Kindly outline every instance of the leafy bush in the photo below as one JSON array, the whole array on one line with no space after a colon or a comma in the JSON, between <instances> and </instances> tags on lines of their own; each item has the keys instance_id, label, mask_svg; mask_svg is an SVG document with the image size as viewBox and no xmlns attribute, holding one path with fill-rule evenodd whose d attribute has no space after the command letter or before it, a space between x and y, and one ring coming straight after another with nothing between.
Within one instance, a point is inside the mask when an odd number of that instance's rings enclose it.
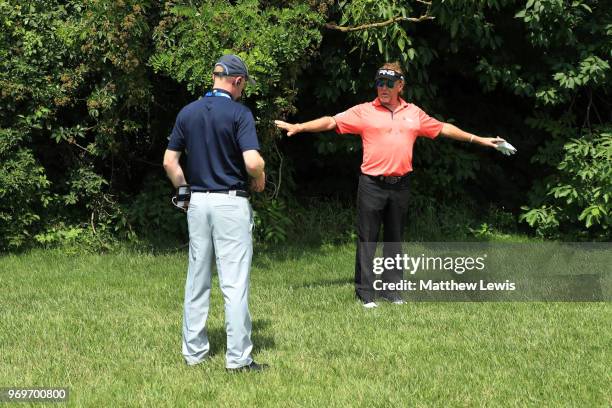
<instances>
[{"instance_id":1,"label":"leafy bush","mask_svg":"<svg viewBox=\"0 0 612 408\"><path fill-rule=\"evenodd\" d=\"M35 235L34 239L38 245L48 249L51 248L61 248L62 253L67 254L74 254L87 252L92 253L98 253L104 251L109 251L117 248L120 242L117 236L107 229L101 228L94 230L90 224L78 224L68 225L63 222L59 222L55 224L47 224L45 230Z\"/></svg>"},{"instance_id":2,"label":"leafy bush","mask_svg":"<svg viewBox=\"0 0 612 408\"><path fill-rule=\"evenodd\" d=\"M49 192L50 183L46 175L45 170L36 159L30 149L20 146L20 135L5 129L0 129L0 249L14 249L22 246L29 242L37 229L40 228L41 214L52 198Z\"/></svg>"},{"instance_id":3,"label":"leafy bush","mask_svg":"<svg viewBox=\"0 0 612 408\"><path fill-rule=\"evenodd\" d=\"M131 199L131 203L127 206L127 210L129 221L136 232L138 236L145 238L155 236L159 238L178 239L185 239L187 236L187 226L185 214L171 205L172 188L164 174L155 173L147 178L143 184L142 190Z\"/></svg>"},{"instance_id":4,"label":"leafy bush","mask_svg":"<svg viewBox=\"0 0 612 408\"><path fill-rule=\"evenodd\" d=\"M534 197L535 204L523 207L524 213L520 218L536 229L537 235L549 237L573 231L584 231L576 237L584 239L605 239L611 237L612 225L612 127L596 128L596 133L577 139L572 139L562 147L562 157L557 167L558 171L543 182L545 195Z\"/></svg>"},{"instance_id":5,"label":"leafy bush","mask_svg":"<svg viewBox=\"0 0 612 408\"><path fill-rule=\"evenodd\" d=\"M266 202L260 201L255 204L254 215L255 231L256 237L264 242L275 244L283 243L287 240L294 222L287 213L287 206L284 201L277 199L273 199Z\"/></svg>"},{"instance_id":6,"label":"leafy bush","mask_svg":"<svg viewBox=\"0 0 612 408\"><path fill-rule=\"evenodd\" d=\"M167 202L171 191L161 175L154 181L145 177L159 162L178 109L210 86L210 67L222 52L235 52L244 58L259 84L247 87L244 102L254 111L269 178L277 187L255 203L258 239L278 242L317 228L325 230L305 237L343 240L353 232L354 213L342 204L325 208L309 203L304 211L295 211L295 175L300 169L314 189L338 181L330 176L325 184L313 179L329 173L345 179L360 154L357 139L311 138L292 153L271 121L278 118L299 121L336 112L373 97L372 71L385 60L399 60L407 72L406 98L433 114L452 116L466 130L506 136L520 149L517 156L501 162L465 144L418 142L415 157L415 211L420 211L414 236L443 238L471 227L477 236L497 231L496 223L486 219L475 225L462 216L474 202L486 209L497 198L487 192L501 180L517 181L503 191L516 214L529 191L529 206L522 218L547 238L568 234L588 240L610 237L609 168L605 166L609 131L610 57L612 8L594 0L464 1L409 2L361 0L335 2L331 0L150 2L146 0L0 0L0 250L13 249L33 243L47 246L82 243L101 248L116 239L153 235L185 236L185 223ZM303 160L305 147L319 154L317 176ZM430 205L445 201L447 212ZM417 23L407 17L432 16ZM531 182L536 177L546 182Z\"/></svg>"}]
</instances>

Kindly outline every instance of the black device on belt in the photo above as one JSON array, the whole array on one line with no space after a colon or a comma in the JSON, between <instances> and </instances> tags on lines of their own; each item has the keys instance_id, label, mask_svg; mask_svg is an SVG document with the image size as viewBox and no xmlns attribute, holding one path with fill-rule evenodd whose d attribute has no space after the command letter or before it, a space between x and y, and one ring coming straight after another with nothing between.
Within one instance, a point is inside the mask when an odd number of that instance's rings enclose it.
<instances>
[{"instance_id":1,"label":"black device on belt","mask_svg":"<svg viewBox=\"0 0 612 408\"><path fill-rule=\"evenodd\" d=\"M246 191L242 190L197 190L193 191L192 189L192 193L211 193L226 194L231 196L235 196L249 198L250 194Z\"/></svg>"},{"instance_id":2,"label":"black device on belt","mask_svg":"<svg viewBox=\"0 0 612 408\"><path fill-rule=\"evenodd\" d=\"M382 175L376 176L365 174L365 175L374 180L388 184L394 185L395 184L399 183L404 180L408 177L408 173L402 176L384 176Z\"/></svg>"}]
</instances>

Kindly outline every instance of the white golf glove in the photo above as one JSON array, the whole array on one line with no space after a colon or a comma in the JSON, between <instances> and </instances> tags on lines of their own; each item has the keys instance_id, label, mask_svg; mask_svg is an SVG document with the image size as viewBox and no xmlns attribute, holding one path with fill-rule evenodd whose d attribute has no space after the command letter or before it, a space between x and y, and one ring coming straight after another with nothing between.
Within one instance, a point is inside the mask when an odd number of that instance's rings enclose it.
<instances>
[{"instance_id":1,"label":"white golf glove","mask_svg":"<svg viewBox=\"0 0 612 408\"><path fill-rule=\"evenodd\" d=\"M505 141L501 142L496 145L496 149L502 153L503 154L509 156L515 154L517 151L517 149L509 143Z\"/></svg>"}]
</instances>

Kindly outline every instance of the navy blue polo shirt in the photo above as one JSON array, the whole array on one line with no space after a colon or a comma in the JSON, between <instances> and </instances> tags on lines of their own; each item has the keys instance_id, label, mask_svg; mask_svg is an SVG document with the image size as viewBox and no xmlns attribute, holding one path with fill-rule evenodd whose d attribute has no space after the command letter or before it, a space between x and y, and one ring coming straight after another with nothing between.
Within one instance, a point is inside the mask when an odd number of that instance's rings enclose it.
<instances>
[{"instance_id":1,"label":"navy blue polo shirt","mask_svg":"<svg viewBox=\"0 0 612 408\"><path fill-rule=\"evenodd\" d=\"M248 178L242 153L248 150L259 150L254 118L250 110L245 106L232 100L230 94L223 90L215 89L204 97L185 106L179 113L169 139L168 150L186 152L187 160L186 177L193 191L212 190L230 190L235 189L246 190Z\"/></svg>"}]
</instances>

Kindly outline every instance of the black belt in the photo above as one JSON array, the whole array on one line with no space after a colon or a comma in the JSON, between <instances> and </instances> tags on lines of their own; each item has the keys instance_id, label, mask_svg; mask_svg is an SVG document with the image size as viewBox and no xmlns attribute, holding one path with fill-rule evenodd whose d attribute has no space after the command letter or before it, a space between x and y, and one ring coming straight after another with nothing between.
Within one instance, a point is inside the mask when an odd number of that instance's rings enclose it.
<instances>
[{"instance_id":1,"label":"black belt","mask_svg":"<svg viewBox=\"0 0 612 408\"><path fill-rule=\"evenodd\" d=\"M192 191L192 193L211 193L226 194L231 196L235 196L249 198L250 194L246 191L242 190L198 190L196 191Z\"/></svg>"},{"instance_id":2,"label":"black belt","mask_svg":"<svg viewBox=\"0 0 612 408\"><path fill-rule=\"evenodd\" d=\"M408 177L409 173L406 174L402 176L385 176L381 175L377 176L365 174L365 175L374 180L386 183L387 184L391 184L391 185L399 183L404 180Z\"/></svg>"}]
</instances>

